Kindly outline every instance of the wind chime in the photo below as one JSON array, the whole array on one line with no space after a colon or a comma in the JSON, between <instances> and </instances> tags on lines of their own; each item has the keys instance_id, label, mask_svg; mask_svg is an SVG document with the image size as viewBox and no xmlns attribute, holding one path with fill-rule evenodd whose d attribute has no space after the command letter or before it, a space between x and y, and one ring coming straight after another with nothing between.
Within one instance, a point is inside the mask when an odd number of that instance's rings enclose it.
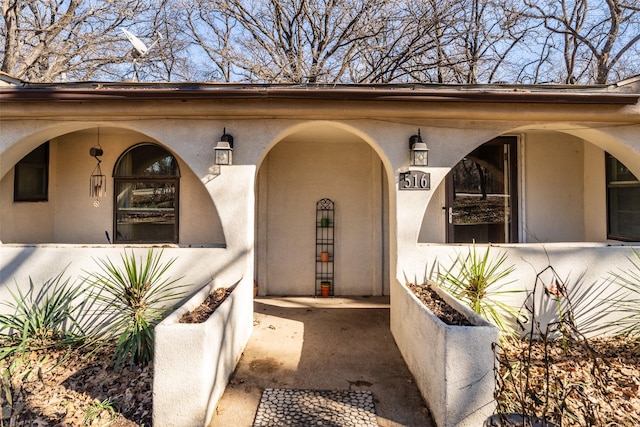
<instances>
[{"instance_id":1,"label":"wind chime","mask_svg":"<svg viewBox=\"0 0 640 427\"><path fill-rule=\"evenodd\" d=\"M103 151L100 142L100 131L98 127L98 132L97 145L91 148L90 149L90 155L96 159L97 163L90 177L90 197L94 199L93 204L94 207L99 207L100 203L99 198L106 196L106 176L102 173L100 165L101 161L98 157L103 155Z\"/></svg>"}]
</instances>

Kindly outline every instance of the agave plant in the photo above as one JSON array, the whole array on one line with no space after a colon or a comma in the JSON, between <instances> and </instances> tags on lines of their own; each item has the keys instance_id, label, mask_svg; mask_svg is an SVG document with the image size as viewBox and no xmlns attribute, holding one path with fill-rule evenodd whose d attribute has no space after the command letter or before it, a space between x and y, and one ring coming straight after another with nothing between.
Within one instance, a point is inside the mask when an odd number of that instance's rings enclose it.
<instances>
[{"instance_id":1,"label":"agave plant","mask_svg":"<svg viewBox=\"0 0 640 427\"><path fill-rule=\"evenodd\" d=\"M513 330L506 318L517 316L517 310L498 298L507 294L521 292L520 290L503 290L504 286L514 282L512 281L505 282L505 278L514 271L515 266L504 266L507 259L507 253L501 253L495 258L490 258L490 246L483 255L479 255L474 242L466 255L458 254L450 268L444 269L444 273L440 273L440 281L442 286L454 296L464 302L474 311L493 323L503 332L509 334L513 334Z\"/></svg>"},{"instance_id":2,"label":"agave plant","mask_svg":"<svg viewBox=\"0 0 640 427\"><path fill-rule=\"evenodd\" d=\"M632 256L628 257L631 265L629 269L616 271L611 273L613 282L620 286L620 291L615 295L609 298L610 308L623 315L620 319L614 322L614 327L618 332L629 335L635 338L640 338L640 252L632 248Z\"/></svg>"},{"instance_id":3,"label":"agave plant","mask_svg":"<svg viewBox=\"0 0 640 427\"><path fill-rule=\"evenodd\" d=\"M88 280L95 286L94 298L103 306L99 314L108 320L102 335L107 338L117 338L115 354L115 363L119 368L128 363L130 366L149 363L153 358L153 328L160 321L174 308L169 304L183 297L185 293L177 283L179 279L171 279L165 275L174 262L175 258L165 262L161 261L162 251L156 254L150 249L145 260L135 258L133 251L129 254L125 251L121 256L122 268L108 258L96 260L100 270L89 274Z\"/></svg>"},{"instance_id":4,"label":"agave plant","mask_svg":"<svg viewBox=\"0 0 640 427\"><path fill-rule=\"evenodd\" d=\"M64 271L53 278L46 281L36 289L33 279L29 278L29 289L25 294L17 285L15 291L8 289L13 300L1 303L13 310L12 314L0 315L0 331L4 335L3 339L4 343L0 352L0 360L15 352L79 343L86 338L85 331L78 321L80 309L83 305L80 296L86 290L81 283L72 282L69 277L63 280Z\"/></svg>"}]
</instances>

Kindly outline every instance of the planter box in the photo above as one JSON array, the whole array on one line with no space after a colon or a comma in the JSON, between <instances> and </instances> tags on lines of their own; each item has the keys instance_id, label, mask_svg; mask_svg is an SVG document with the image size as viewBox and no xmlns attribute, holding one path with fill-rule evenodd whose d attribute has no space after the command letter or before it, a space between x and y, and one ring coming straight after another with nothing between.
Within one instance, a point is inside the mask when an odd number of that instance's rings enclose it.
<instances>
[{"instance_id":1,"label":"planter box","mask_svg":"<svg viewBox=\"0 0 640 427\"><path fill-rule=\"evenodd\" d=\"M413 375L438 427L472 427L482 426L484 421L494 412L495 406L493 395L495 387L494 368L493 342L498 342L498 329L442 290L434 286L437 293L453 307L465 315L474 326L449 326L433 315L407 287L396 281L391 290L391 331L403 357Z\"/></svg>"},{"instance_id":2,"label":"planter box","mask_svg":"<svg viewBox=\"0 0 640 427\"><path fill-rule=\"evenodd\" d=\"M155 327L153 398L153 426L158 427L181 427L206 426L211 419L218 401L222 395L248 341L253 327L253 283L251 279L243 278L227 298L204 323L194 324L179 323L180 316L200 305L215 286L212 284L203 288L187 302Z\"/></svg>"}]
</instances>

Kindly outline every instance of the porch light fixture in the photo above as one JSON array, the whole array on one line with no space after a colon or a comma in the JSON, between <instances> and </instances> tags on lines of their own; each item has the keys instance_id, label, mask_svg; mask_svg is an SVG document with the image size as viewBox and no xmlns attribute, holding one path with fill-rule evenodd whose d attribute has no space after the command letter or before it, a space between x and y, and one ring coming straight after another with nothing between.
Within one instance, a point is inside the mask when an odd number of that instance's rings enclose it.
<instances>
[{"instance_id":1,"label":"porch light fixture","mask_svg":"<svg viewBox=\"0 0 640 427\"><path fill-rule=\"evenodd\" d=\"M90 197L95 199L94 204L95 208L99 206L99 202L98 198L106 196L106 176L102 173L100 164L101 160L98 158L104 154L100 142L100 132L98 128L97 145L89 149L89 154L97 160L97 164L94 169L90 177Z\"/></svg>"},{"instance_id":2,"label":"porch light fixture","mask_svg":"<svg viewBox=\"0 0 640 427\"><path fill-rule=\"evenodd\" d=\"M423 142L421 137L420 128L417 135L413 135L409 138L410 156L410 166L428 166L428 150L426 143Z\"/></svg>"},{"instance_id":3,"label":"porch light fixture","mask_svg":"<svg viewBox=\"0 0 640 427\"><path fill-rule=\"evenodd\" d=\"M225 128L222 135L215 148L215 165L232 165L233 138L231 135L226 133L226 128Z\"/></svg>"}]
</instances>

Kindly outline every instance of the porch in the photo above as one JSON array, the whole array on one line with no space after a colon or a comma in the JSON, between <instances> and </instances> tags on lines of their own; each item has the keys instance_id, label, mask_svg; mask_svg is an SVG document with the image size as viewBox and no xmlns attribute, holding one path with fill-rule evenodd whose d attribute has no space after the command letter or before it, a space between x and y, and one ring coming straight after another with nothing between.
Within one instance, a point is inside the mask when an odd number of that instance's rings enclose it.
<instances>
[{"instance_id":1,"label":"porch","mask_svg":"<svg viewBox=\"0 0 640 427\"><path fill-rule=\"evenodd\" d=\"M391 335L389 321L389 297L351 297L326 299L301 297L259 297L254 300L254 326L253 333L209 426L252 426L264 388L369 391L373 394L378 423L380 427L408 426L425 427L434 426L420 393Z\"/></svg>"}]
</instances>

